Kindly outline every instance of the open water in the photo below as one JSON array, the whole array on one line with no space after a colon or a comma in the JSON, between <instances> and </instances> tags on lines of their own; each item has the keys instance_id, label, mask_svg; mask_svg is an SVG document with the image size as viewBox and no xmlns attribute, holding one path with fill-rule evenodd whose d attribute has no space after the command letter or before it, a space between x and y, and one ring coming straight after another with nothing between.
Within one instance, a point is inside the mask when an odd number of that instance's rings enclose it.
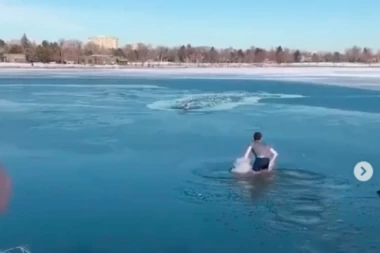
<instances>
[{"instance_id":1,"label":"open water","mask_svg":"<svg viewBox=\"0 0 380 253\"><path fill-rule=\"evenodd\" d=\"M0 216L0 248L4 249L20 245L28 245L33 253L67 253L178 252L185 253L218 252L282 252L287 253L316 252L379 252L380 218L379 214L380 200L376 193L380 188L380 159L378 146L380 139L380 91L308 83L262 80L240 80L217 78L184 78L76 75L40 75L18 74L0 76L0 157L12 180L12 196L7 211ZM234 160L243 155L254 131L260 130L264 135L265 141L273 145L279 153L277 172L272 178L235 179L229 172ZM365 160L374 166L374 177L366 183L355 180L353 169L356 163ZM191 109L186 112L181 109L186 102Z\"/></svg>"}]
</instances>

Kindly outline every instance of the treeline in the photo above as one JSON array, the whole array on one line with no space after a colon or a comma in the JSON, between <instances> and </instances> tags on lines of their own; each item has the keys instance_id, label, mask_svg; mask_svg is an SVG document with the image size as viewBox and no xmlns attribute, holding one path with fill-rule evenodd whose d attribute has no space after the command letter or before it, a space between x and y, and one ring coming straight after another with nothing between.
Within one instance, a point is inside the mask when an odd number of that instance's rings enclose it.
<instances>
[{"instance_id":1,"label":"treeline","mask_svg":"<svg viewBox=\"0 0 380 253\"><path fill-rule=\"evenodd\" d=\"M137 62L158 61L190 63L254 63L275 62L280 63L303 62L356 62L367 63L378 62L380 59L380 52L374 52L368 47L361 48L357 46L347 49L343 53L339 52L309 52L301 50L284 48L280 46L270 49L266 49L258 47L251 47L247 49L238 49L230 48L220 49L210 46L199 47L194 47L189 44L176 47L168 47L162 46L154 47L140 43L133 45L126 45L121 48L109 50L101 48L91 43L84 44L76 40L60 40L55 42L43 41L39 44L32 43L24 33L19 43L15 44L7 44L4 40L0 39L0 56L7 54L25 54L27 62L55 62L60 63L69 62L82 63L86 57L97 55L110 55L117 59L123 59L124 61Z\"/></svg>"}]
</instances>

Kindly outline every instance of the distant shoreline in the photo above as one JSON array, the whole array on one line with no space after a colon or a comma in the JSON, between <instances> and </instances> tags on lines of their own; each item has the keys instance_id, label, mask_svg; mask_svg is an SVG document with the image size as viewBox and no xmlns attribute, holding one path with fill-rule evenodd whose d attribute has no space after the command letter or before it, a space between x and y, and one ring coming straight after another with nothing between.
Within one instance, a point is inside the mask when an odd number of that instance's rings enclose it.
<instances>
[{"instance_id":1,"label":"distant shoreline","mask_svg":"<svg viewBox=\"0 0 380 253\"><path fill-rule=\"evenodd\" d=\"M30 64L4 64L0 63L0 77L13 78L24 76L58 76L62 77L69 76L112 76L116 77L120 76L146 77L185 78L220 78L274 80L294 81L329 84L342 86L346 86L376 89L380 89L380 64L373 64L369 66L366 64L354 64L350 63L342 64L283 64L279 65L275 64L266 64L261 67L248 64L242 64L237 66L234 64L207 64L203 67L190 64L172 65L170 64L151 67L138 65L127 66L101 65L82 65L68 64L64 65L56 64L46 64L38 63L33 66Z\"/></svg>"},{"instance_id":2,"label":"distant shoreline","mask_svg":"<svg viewBox=\"0 0 380 253\"><path fill-rule=\"evenodd\" d=\"M203 69L207 68L218 69L254 69L277 68L372 68L380 68L380 63L367 64L355 63L332 63L328 62L316 63L288 63L278 64L274 63L254 64L250 64L244 63L240 64L236 63L215 63L217 64L208 63L197 64L185 63L152 62L147 62L143 64L139 63L131 63L127 65L95 65L73 64L38 63L31 64L29 63L4 63L0 63L0 69L72 69L121 69L119 70L128 69L199 69Z\"/></svg>"}]
</instances>

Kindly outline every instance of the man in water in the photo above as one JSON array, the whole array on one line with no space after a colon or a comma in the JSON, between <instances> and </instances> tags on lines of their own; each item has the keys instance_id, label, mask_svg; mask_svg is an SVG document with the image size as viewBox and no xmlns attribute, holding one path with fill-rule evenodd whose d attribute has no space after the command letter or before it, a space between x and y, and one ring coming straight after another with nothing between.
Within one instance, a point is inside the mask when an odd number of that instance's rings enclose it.
<instances>
[{"instance_id":1,"label":"man in water","mask_svg":"<svg viewBox=\"0 0 380 253\"><path fill-rule=\"evenodd\" d=\"M255 156L255 160L252 168L254 172L259 172L263 170L269 170L269 171L273 169L274 163L278 154L272 147L263 143L262 141L263 135L259 132L255 132L253 136L253 142L248 148L246 152L244 157L246 158L250 158L251 151Z\"/></svg>"}]
</instances>

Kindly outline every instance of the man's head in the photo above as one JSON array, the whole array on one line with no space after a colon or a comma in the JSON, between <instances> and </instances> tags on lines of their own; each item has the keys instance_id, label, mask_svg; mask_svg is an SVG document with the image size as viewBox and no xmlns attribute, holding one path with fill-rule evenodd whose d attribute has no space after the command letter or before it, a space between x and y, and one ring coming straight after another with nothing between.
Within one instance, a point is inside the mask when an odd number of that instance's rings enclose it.
<instances>
[{"instance_id":1,"label":"man's head","mask_svg":"<svg viewBox=\"0 0 380 253\"><path fill-rule=\"evenodd\" d=\"M261 141L263 136L262 137L262 133L260 132L255 132L253 135L253 140L256 141Z\"/></svg>"}]
</instances>

